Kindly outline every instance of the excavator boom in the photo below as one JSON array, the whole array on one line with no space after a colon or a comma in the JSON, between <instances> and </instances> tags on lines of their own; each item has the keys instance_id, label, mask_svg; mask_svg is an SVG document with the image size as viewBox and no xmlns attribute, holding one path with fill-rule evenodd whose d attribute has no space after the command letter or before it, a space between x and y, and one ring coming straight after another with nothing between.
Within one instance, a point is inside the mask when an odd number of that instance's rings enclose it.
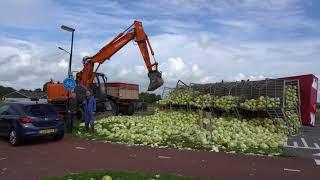
<instances>
[{"instance_id":1,"label":"excavator boom","mask_svg":"<svg viewBox=\"0 0 320 180\"><path fill-rule=\"evenodd\" d=\"M94 64L97 63L100 65L110 58L125 45L132 40L136 41L138 45L148 71L148 76L150 80L150 83L148 87L148 91L153 91L163 85L162 73L158 71L158 64L154 57L154 53L148 38L142 27L142 23L138 21L134 21L134 23L127 29L123 32L119 33L115 38L101 49L98 53L91 57L84 58L83 62L84 66L83 70L76 76L80 78L79 82L83 85L88 86L93 82L94 78L94 74L98 69L94 70ZM151 63L148 46L155 62Z\"/></svg>"}]
</instances>

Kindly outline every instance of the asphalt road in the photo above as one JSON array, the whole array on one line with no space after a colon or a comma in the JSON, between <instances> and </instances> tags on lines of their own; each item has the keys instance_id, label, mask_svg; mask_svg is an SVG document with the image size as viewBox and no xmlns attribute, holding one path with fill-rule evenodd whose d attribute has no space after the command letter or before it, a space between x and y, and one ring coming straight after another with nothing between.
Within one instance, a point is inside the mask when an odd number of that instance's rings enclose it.
<instances>
[{"instance_id":1,"label":"asphalt road","mask_svg":"<svg viewBox=\"0 0 320 180\"><path fill-rule=\"evenodd\" d=\"M57 142L45 140L38 141L34 141L19 147L11 147L4 139L0 139L0 179L3 180L31 180L40 179L45 176L64 175L69 173L99 170L123 170L165 174L177 174L200 177L204 179L236 179L260 179L258 180L269 179L293 180L297 179L306 180L319 179L320 175L320 168L315 165L311 159L291 158L277 158L261 156L241 155L199 151L186 151L171 149L163 149L140 146L131 147L124 145L115 144L93 141L88 141L72 137L66 137L61 141Z\"/></svg>"},{"instance_id":2,"label":"asphalt road","mask_svg":"<svg viewBox=\"0 0 320 180\"><path fill-rule=\"evenodd\" d=\"M318 124L316 127L312 127L304 126L301 133L298 135L289 137L286 148L290 153L291 154L298 157L308 159L312 159L316 165L318 161L318 166L320 166L320 127Z\"/></svg>"}]
</instances>

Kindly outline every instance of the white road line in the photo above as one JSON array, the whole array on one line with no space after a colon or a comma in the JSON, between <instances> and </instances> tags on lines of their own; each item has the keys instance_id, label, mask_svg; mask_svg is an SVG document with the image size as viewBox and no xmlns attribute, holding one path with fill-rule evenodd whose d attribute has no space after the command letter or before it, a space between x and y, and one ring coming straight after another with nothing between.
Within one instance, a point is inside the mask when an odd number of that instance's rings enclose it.
<instances>
[{"instance_id":1,"label":"white road line","mask_svg":"<svg viewBox=\"0 0 320 180\"><path fill-rule=\"evenodd\" d=\"M315 147L320 149L319 145L316 143L314 143Z\"/></svg>"},{"instance_id":2,"label":"white road line","mask_svg":"<svg viewBox=\"0 0 320 180\"><path fill-rule=\"evenodd\" d=\"M293 142L294 146L295 147L299 147L297 142L295 141Z\"/></svg>"},{"instance_id":3,"label":"white road line","mask_svg":"<svg viewBox=\"0 0 320 180\"><path fill-rule=\"evenodd\" d=\"M284 171L288 171L297 172L301 172L301 170L296 169L292 169L284 168Z\"/></svg>"},{"instance_id":4,"label":"white road line","mask_svg":"<svg viewBox=\"0 0 320 180\"><path fill-rule=\"evenodd\" d=\"M319 167L320 163L320 159L314 159L317 166L318 165Z\"/></svg>"},{"instance_id":5,"label":"white road line","mask_svg":"<svg viewBox=\"0 0 320 180\"><path fill-rule=\"evenodd\" d=\"M285 146L283 147L294 148L307 149L316 149L316 150L320 149L320 148L310 147L303 147L289 146Z\"/></svg>"},{"instance_id":6,"label":"white road line","mask_svg":"<svg viewBox=\"0 0 320 180\"><path fill-rule=\"evenodd\" d=\"M167 156L158 156L158 158L163 159L171 159L171 157Z\"/></svg>"},{"instance_id":7,"label":"white road line","mask_svg":"<svg viewBox=\"0 0 320 180\"><path fill-rule=\"evenodd\" d=\"M309 147L306 142L304 138L301 138L301 140L303 144L305 147Z\"/></svg>"},{"instance_id":8,"label":"white road line","mask_svg":"<svg viewBox=\"0 0 320 180\"><path fill-rule=\"evenodd\" d=\"M313 156L320 156L320 153L315 153L317 154L313 154Z\"/></svg>"},{"instance_id":9,"label":"white road line","mask_svg":"<svg viewBox=\"0 0 320 180\"><path fill-rule=\"evenodd\" d=\"M75 149L78 149L83 150L87 148L82 147L75 147Z\"/></svg>"}]
</instances>

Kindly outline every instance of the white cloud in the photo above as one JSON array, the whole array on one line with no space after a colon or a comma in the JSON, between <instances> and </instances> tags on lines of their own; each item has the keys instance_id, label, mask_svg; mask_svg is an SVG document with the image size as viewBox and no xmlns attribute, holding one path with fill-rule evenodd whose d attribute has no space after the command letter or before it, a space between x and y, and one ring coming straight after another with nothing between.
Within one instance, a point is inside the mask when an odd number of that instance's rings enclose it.
<instances>
[{"instance_id":1,"label":"white cloud","mask_svg":"<svg viewBox=\"0 0 320 180\"><path fill-rule=\"evenodd\" d=\"M317 73L320 67L316 60L320 57L320 53L314 50L319 45L320 40L315 40L298 41L293 40L284 42L280 41L270 43L268 42L226 42L219 40L212 40L210 44L204 49L201 40L202 32L193 36L173 35L166 34L150 38L154 48L159 64L159 69L163 72L163 76L165 81L165 86L173 87L179 79L187 83L195 83L199 82L203 83L220 81L224 79L230 81L248 79L255 80L273 77L277 77L309 73ZM118 55L105 65L101 70L108 73L111 80L123 80L129 83L131 79L145 87L148 81L146 74L146 69L140 56L139 52L135 46L129 46L125 57L121 50ZM130 77L130 80L118 76L113 73L113 69L118 67L125 68L131 73L125 77ZM137 66L132 66L132 64L142 64ZM128 61L127 57L132 57ZM301 52L302 48L305 51Z\"/></svg>"},{"instance_id":2,"label":"white cloud","mask_svg":"<svg viewBox=\"0 0 320 180\"><path fill-rule=\"evenodd\" d=\"M258 76L252 75L247 75L244 73L239 73L235 76L227 78L230 81L234 81L249 80L261 80L266 79L266 77L263 75L256 75ZM272 78L273 77L268 77L268 78Z\"/></svg>"},{"instance_id":3,"label":"white cloud","mask_svg":"<svg viewBox=\"0 0 320 180\"><path fill-rule=\"evenodd\" d=\"M59 8L50 0L12 0L8 1L2 1L0 8L0 24L3 26L17 27L32 28L32 29L47 28L49 24L48 22L55 22L55 20L58 15Z\"/></svg>"},{"instance_id":4,"label":"white cloud","mask_svg":"<svg viewBox=\"0 0 320 180\"><path fill-rule=\"evenodd\" d=\"M90 53L88 52L80 52L80 55L81 57L90 56Z\"/></svg>"},{"instance_id":5,"label":"white cloud","mask_svg":"<svg viewBox=\"0 0 320 180\"><path fill-rule=\"evenodd\" d=\"M218 81L217 77L213 76L206 76L202 77L199 81L201 83L208 83L217 82ZM193 82L196 83L198 82Z\"/></svg>"},{"instance_id":6,"label":"white cloud","mask_svg":"<svg viewBox=\"0 0 320 180\"><path fill-rule=\"evenodd\" d=\"M53 52L48 51L50 48L37 45L27 41L23 41L11 38L0 38L0 52L1 56L0 77L0 82L18 89L22 88L27 89L34 89L40 87L47 81L51 78L57 79L61 80L64 76L65 78L66 71L63 67L65 66L65 60L61 60L60 62L57 62L56 59L63 59ZM1 47L6 46L4 49L10 49L10 51L4 51ZM44 48L47 51L43 51Z\"/></svg>"},{"instance_id":7,"label":"white cloud","mask_svg":"<svg viewBox=\"0 0 320 180\"><path fill-rule=\"evenodd\" d=\"M202 33L201 32L200 37L198 41L200 45L204 48L206 48L213 45L213 38L211 34L210 36L210 34L206 32L207 33Z\"/></svg>"},{"instance_id":8,"label":"white cloud","mask_svg":"<svg viewBox=\"0 0 320 180\"><path fill-rule=\"evenodd\" d=\"M275 42L271 43L261 42L250 43L246 42L232 42L211 39L205 49L201 40L203 33L194 34L193 36L168 34L150 37L159 65L159 70L163 72L163 77L165 81L165 86L173 87L179 79L187 83L202 83L219 81L223 80L262 79L265 77L276 77L307 73L317 73L320 68L316 60L320 58L320 53L316 51L320 44L320 40L315 39L302 41ZM34 88L41 87L43 83L51 78L62 81L66 74L67 61L64 54L54 48L49 51L41 51L48 48L52 45L47 45L43 46L34 44L30 42L13 39L2 39L0 42L8 42L7 45L0 43L0 47L7 47L3 49L0 48L2 63L7 63L1 66L1 71L6 73L0 73L2 84L10 82L12 86L19 88ZM142 90L146 90L146 87L149 82L146 69L138 47L131 44L120 51L112 59L101 66L99 71L105 73L110 81L120 81L136 83L140 84ZM80 55L73 57L73 70L79 70L82 66ZM87 44L81 45L82 50ZM34 80L36 75L40 78Z\"/></svg>"},{"instance_id":9,"label":"white cloud","mask_svg":"<svg viewBox=\"0 0 320 180\"><path fill-rule=\"evenodd\" d=\"M239 30L237 31L247 32L251 33L257 30L258 26L258 24L252 21L244 20L235 19L227 20L220 19L216 20L213 20L213 22L215 22L225 26L231 26L229 27Z\"/></svg>"},{"instance_id":10,"label":"white cloud","mask_svg":"<svg viewBox=\"0 0 320 180\"><path fill-rule=\"evenodd\" d=\"M68 67L69 63L64 59L62 59L58 64L59 67L64 68L64 69Z\"/></svg>"}]
</instances>

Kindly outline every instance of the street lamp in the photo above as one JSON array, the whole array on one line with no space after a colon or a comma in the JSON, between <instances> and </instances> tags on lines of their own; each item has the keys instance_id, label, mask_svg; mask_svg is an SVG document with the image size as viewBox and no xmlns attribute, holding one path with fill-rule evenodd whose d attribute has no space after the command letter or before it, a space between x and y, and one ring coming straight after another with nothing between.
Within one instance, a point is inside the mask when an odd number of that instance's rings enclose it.
<instances>
[{"instance_id":1,"label":"street lamp","mask_svg":"<svg viewBox=\"0 0 320 180\"><path fill-rule=\"evenodd\" d=\"M70 56L71 53L61 47L58 47L59 49L69 54Z\"/></svg>"},{"instance_id":2,"label":"street lamp","mask_svg":"<svg viewBox=\"0 0 320 180\"><path fill-rule=\"evenodd\" d=\"M62 29L70 32L74 32L76 30L72 28L64 25L61 26Z\"/></svg>"},{"instance_id":3,"label":"street lamp","mask_svg":"<svg viewBox=\"0 0 320 180\"><path fill-rule=\"evenodd\" d=\"M68 77L70 78L72 77L71 70L72 59L73 45L73 41L74 33L75 29L64 25L62 25L61 28L62 29L69 32L72 32L71 46L71 50L70 53L62 48L60 47L58 47L59 49L64 51L70 54L69 64Z\"/></svg>"}]
</instances>

